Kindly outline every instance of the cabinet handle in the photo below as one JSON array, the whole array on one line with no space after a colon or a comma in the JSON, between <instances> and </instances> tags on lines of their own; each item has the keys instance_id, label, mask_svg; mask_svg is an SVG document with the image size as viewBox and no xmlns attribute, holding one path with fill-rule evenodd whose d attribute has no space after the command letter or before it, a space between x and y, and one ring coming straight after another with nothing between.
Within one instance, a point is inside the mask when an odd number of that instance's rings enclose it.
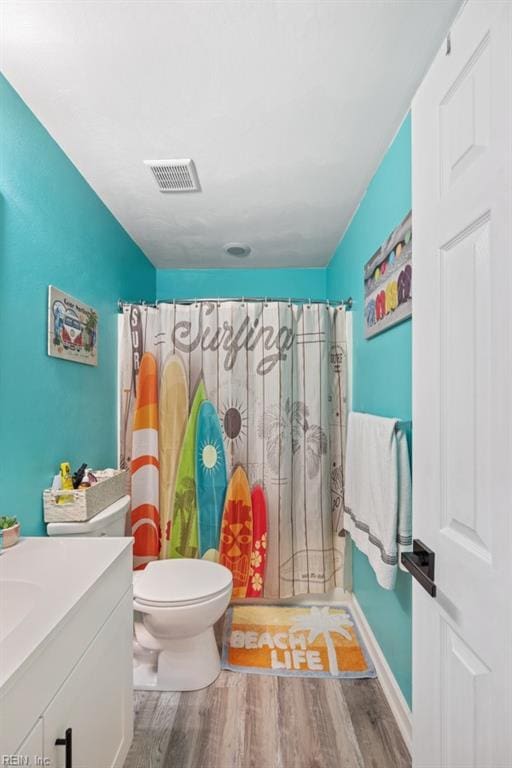
<instances>
[{"instance_id":1,"label":"cabinet handle","mask_svg":"<svg viewBox=\"0 0 512 768\"><path fill-rule=\"evenodd\" d=\"M67 728L65 732L65 738L57 738L55 742L55 746L65 746L65 768L72 768L72 728Z\"/></svg>"}]
</instances>

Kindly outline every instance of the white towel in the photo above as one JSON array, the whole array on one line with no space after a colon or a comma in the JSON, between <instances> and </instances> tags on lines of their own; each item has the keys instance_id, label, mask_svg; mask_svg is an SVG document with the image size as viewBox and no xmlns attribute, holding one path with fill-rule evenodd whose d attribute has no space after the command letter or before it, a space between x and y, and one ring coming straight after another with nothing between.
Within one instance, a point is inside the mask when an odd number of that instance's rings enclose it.
<instances>
[{"instance_id":1,"label":"white towel","mask_svg":"<svg viewBox=\"0 0 512 768\"><path fill-rule=\"evenodd\" d=\"M358 548L366 554L376 574L377 581L384 588L393 590L401 552L412 549L412 501L410 464L406 436L396 419L378 417L367 414L353 412L349 413L345 473L345 505L344 524Z\"/></svg>"}]
</instances>

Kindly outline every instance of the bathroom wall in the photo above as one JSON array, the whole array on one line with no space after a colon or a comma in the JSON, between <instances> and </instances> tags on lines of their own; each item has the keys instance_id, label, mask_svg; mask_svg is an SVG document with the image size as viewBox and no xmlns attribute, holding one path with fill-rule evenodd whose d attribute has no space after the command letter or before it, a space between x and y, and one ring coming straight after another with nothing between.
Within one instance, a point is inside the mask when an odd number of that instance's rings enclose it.
<instances>
[{"instance_id":1,"label":"bathroom wall","mask_svg":"<svg viewBox=\"0 0 512 768\"><path fill-rule=\"evenodd\" d=\"M319 299L326 298L326 268L296 269L256 269L235 268L231 269L157 270L157 299L199 298L253 296L266 296L270 298L287 297L297 298L308 297Z\"/></svg>"},{"instance_id":2,"label":"bathroom wall","mask_svg":"<svg viewBox=\"0 0 512 768\"><path fill-rule=\"evenodd\" d=\"M154 300L156 271L6 80L0 76L0 132L2 139L0 166L0 339L2 354L0 377L0 400L2 411L0 430L0 514L16 514L26 535L44 534L41 494L64 459L76 466L83 460L96 467L116 465L117 298ZM47 284L53 284L95 307L99 313L99 364L97 368L47 357Z\"/></svg>"},{"instance_id":3,"label":"bathroom wall","mask_svg":"<svg viewBox=\"0 0 512 768\"><path fill-rule=\"evenodd\" d=\"M411 415L411 325L409 321L371 340L364 341L362 313L362 268L367 259L411 207L410 164L410 118L406 119L386 155L327 269L285 269L155 270L5 79L0 76L0 128L2 139L0 174L0 339L4 359L0 374L0 400L3 410L0 431L0 513L17 514L27 535L43 534L41 493L62 460L99 466L116 465L116 334L117 300L244 296L332 298L354 297L354 356L353 409L409 419ZM407 699L411 699L411 578L400 572L396 589L392 593L379 588L366 558L355 549L353 561L354 590ZM47 357L47 286L51 283L92 305L100 312L98 368Z\"/></svg>"},{"instance_id":4,"label":"bathroom wall","mask_svg":"<svg viewBox=\"0 0 512 768\"><path fill-rule=\"evenodd\" d=\"M354 359L353 382L353 409L406 420L411 419L411 321L407 321L367 341L364 339L363 316L363 266L383 241L411 208L411 116L407 116L373 178L349 226L335 252L327 271L327 288L329 297L352 295L354 300L353 313L353 337ZM353 547L353 589L399 684L410 705L411 699L411 577L400 570L395 591L383 590L378 584L366 557Z\"/></svg>"}]
</instances>

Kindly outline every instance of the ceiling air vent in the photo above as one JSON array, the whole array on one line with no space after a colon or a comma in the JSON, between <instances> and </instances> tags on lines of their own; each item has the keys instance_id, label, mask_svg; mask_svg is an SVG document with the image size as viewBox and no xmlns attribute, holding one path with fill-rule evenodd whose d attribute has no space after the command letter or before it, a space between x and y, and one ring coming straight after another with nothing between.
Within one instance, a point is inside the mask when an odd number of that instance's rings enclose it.
<instances>
[{"instance_id":1,"label":"ceiling air vent","mask_svg":"<svg viewBox=\"0 0 512 768\"><path fill-rule=\"evenodd\" d=\"M145 165L149 167L154 177L161 192L180 192L199 191L200 187L195 167L192 159L176 159L172 160L167 160L145 161Z\"/></svg>"}]
</instances>

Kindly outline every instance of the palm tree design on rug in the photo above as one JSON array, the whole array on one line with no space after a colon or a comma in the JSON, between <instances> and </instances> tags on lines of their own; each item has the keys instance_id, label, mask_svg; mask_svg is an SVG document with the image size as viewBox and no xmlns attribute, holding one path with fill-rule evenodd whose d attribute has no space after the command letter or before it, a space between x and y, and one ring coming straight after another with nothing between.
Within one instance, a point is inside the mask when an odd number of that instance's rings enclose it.
<instances>
[{"instance_id":1,"label":"palm tree design on rug","mask_svg":"<svg viewBox=\"0 0 512 768\"><path fill-rule=\"evenodd\" d=\"M309 407L303 401L293 401L287 397L283 407L276 405L269 408L260 419L258 426L258 437L265 440L268 460L270 465L275 472L279 474L285 446L291 435L291 448L293 456L300 450L304 450L306 468L308 477L312 479L318 474L321 464L322 456L327 454L328 444L327 435L320 425L309 423Z\"/></svg>"},{"instance_id":2,"label":"palm tree design on rug","mask_svg":"<svg viewBox=\"0 0 512 768\"><path fill-rule=\"evenodd\" d=\"M308 644L312 645L318 636L322 635L326 646L328 657L330 674L335 675L339 672L336 650L331 634L336 633L351 641L352 637L350 633L346 628L354 626L353 622L345 611L331 614L328 606L320 608L312 605L310 613L296 616L294 618L295 623L290 627L289 632L294 633L301 631L309 631Z\"/></svg>"}]
</instances>

